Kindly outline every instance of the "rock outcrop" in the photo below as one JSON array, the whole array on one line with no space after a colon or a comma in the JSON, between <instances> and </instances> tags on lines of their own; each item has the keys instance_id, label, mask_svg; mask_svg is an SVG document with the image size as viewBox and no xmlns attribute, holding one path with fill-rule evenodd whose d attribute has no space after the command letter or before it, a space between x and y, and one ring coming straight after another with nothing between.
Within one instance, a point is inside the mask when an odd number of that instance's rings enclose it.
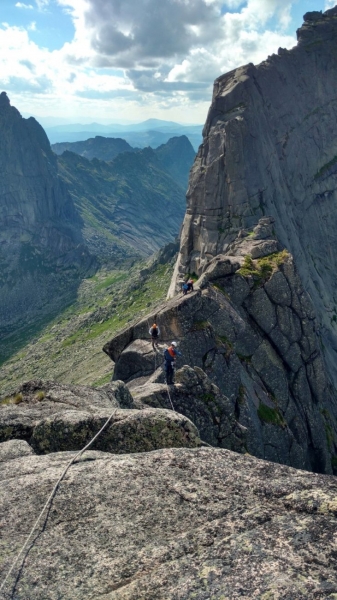
<instances>
[{"instance_id":1,"label":"rock outcrop","mask_svg":"<svg viewBox=\"0 0 337 600\"><path fill-rule=\"evenodd\" d=\"M304 289L290 253L281 249L273 233L274 222L272 218L262 218L252 231L242 230L237 239L229 246L226 254L215 256L194 286L196 290L186 296L178 296L133 326L124 330L103 348L115 363L115 377L131 384L134 397L157 397L150 387L161 379L154 371L162 361L162 354L153 354L148 337L148 322L159 322L163 341L178 340L182 356L178 361L179 366L183 364L200 369L226 398L227 411L223 416L228 425L235 420L245 429L245 448L253 455L299 468L329 473L337 470L336 394L330 383L323 359L315 314L310 298ZM179 405L179 410L194 420L185 403ZM229 449L238 449L230 437ZM193 398L197 398L195 390L191 390Z\"/></svg>"},{"instance_id":2,"label":"rock outcrop","mask_svg":"<svg viewBox=\"0 0 337 600\"><path fill-rule=\"evenodd\" d=\"M201 445L198 432L193 423L181 415L168 410L145 407L142 411L138 410L129 391L122 382L116 382L98 389L82 386L69 386L39 380L25 383L11 396L3 399L0 403L0 443L16 440L25 441L38 455L59 451L81 450L101 428L112 413L112 418L108 426L93 445L93 449L114 453L144 452L166 447L196 447Z\"/></svg>"},{"instance_id":3,"label":"rock outcrop","mask_svg":"<svg viewBox=\"0 0 337 600\"><path fill-rule=\"evenodd\" d=\"M116 456L101 452L88 451L73 465L60 485L50 507L3 591L3 599L29 600L78 600L89 599L124 600L231 599L274 598L304 600L334 600L337 594L336 573L336 478L311 474L219 449L199 449L166 449L148 453ZM29 455L23 446L21 458L13 456L12 441L0 445L0 510L1 518L0 563L1 581L5 577L55 484L73 453L58 453L42 456Z\"/></svg>"},{"instance_id":4,"label":"rock outcrop","mask_svg":"<svg viewBox=\"0 0 337 600\"><path fill-rule=\"evenodd\" d=\"M183 298L176 297L148 320L157 319L167 342L171 336L180 341L184 364L201 368L231 402L234 415L247 430L247 449L254 455L301 468L322 472L337 472L337 383L336 352L337 348L335 308L337 296L336 277L337 261L332 242L337 240L336 136L333 131L335 115L337 7L323 13L307 13L303 27L298 32L298 45L291 51L282 50L257 67L251 64L220 77L215 83L213 99L204 130L204 139L191 172L180 251L169 295L179 292L183 278L194 274L198 279L195 292ZM123 332L103 348L115 362L116 373L120 372L129 352L146 337L146 320ZM138 351L137 373L129 371L129 379L147 375L144 360Z\"/></svg>"},{"instance_id":5,"label":"rock outcrop","mask_svg":"<svg viewBox=\"0 0 337 600\"><path fill-rule=\"evenodd\" d=\"M136 406L143 408L147 407L172 409L188 417L196 426L203 441L213 446L231 449L240 452L246 452L246 429L238 424L233 413L233 408L230 402L211 381L201 368L191 368L186 366L176 372L176 385L168 391L165 383L156 383L150 379L144 382L137 382L133 381L130 390ZM156 373L154 378L159 380L160 376Z\"/></svg>"},{"instance_id":6,"label":"rock outcrop","mask_svg":"<svg viewBox=\"0 0 337 600\"><path fill-rule=\"evenodd\" d=\"M278 240L292 254L304 288L310 295L320 330L324 356L330 377L337 389L337 316L336 311L337 289L336 283L337 257L335 249L337 225L337 204L336 57L337 7L323 13L317 12L307 13L304 17L304 24L298 31L298 45L290 51L280 48L277 55L273 55L259 65L248 64L219 77L215 82L212 102L203 133L204 139L192 169L187 197L188 205L182 232L180 254L170 292L174 294L178 282L185 273L201 274L217 255L225 253L242 228L251 231L263 215L274 217L274 230Z\"/></svg>"}]
</instances>

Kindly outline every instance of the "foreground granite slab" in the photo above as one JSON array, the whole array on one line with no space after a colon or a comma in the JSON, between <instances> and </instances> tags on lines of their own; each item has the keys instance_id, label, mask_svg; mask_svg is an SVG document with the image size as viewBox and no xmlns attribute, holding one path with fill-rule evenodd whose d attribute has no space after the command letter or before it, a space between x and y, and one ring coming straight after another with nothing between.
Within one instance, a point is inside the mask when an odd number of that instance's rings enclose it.
<instances>
[{"instance_id":1,"label":"foreground granite slab","mask_svg":"<svg viewBox=\"0 0 337 600\"><path fill-rule=\"evenodd\" d=\"M43 522L16 580L11 578L4 597L19 600L69 600L82 599L118 600L122 599L143 600L274 599L336 599L337 535L337 480L331 476L317 475L230 452L224 449L199 448L195 449L165 449L143 454L118 455L89 451L72 467L61 484L50 508L47 520ZM0 569L2 581L60 474L74 453L64 452L40 456L23 456L0 463L0 512L1 516Z\"/></svg>"}]
</instances>

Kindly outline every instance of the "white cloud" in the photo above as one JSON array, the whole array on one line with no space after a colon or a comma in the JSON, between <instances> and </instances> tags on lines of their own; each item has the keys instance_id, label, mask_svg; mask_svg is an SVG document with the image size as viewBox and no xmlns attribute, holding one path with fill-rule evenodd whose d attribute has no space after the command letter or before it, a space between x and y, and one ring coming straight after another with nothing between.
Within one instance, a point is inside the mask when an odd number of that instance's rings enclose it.
<instances>
[{"instance_id":1,"label":"white cloud","mask_svg":"<svg viewBox=\"0 0 337 600\"><path fill-rule=\"evenodd\" d=\"M337 0L325 0L325 10L327 10L331 8L334 8L336 4Z\"/></svg>"},{"instance_id":2,"label":"white cloud","mask_svg":"<svg viewBox=\"0 0 337 600\"><path fill-rule=\"evenodd\" d=\"M82 61L95 67L124 68L137 89L151 91L155 92L166 87L168 92L176 92L179 86L172 87L173 82L196 83L203 87L206 79L209 86L214 77L231 68L247 62L257 62L276 51L279 46L290 47L296 44L296 38L282 33L289 25L291 7L294 0L226 0L225 5L238 12L223 12L224 0L172 0L166 3L155 0L73 0L58 0L59 4L71 11L77 33L72 43L67 45L67 51L70 62ZM271 18L278 20L277 31L264 29ZM181 90L185 92L188 86L181 84Z\"/></svg>"},{"instance_id":3,"label":"white cloud","mask_svg":"<svg viewBox=\"0 0 337 600\"><path fill-rule=\"evenodd\" d=\"M38 10L42 11L49 5L50 1L51 0L35 0Z\"/></svg>"},{"instance_id":4,"label":"white cloud","mask_svg":"<svg viewBox=\"0 0 337 600\"><path fill-rule=\"evenodd\" d=\"M127 111L142 107L145 116L158 115L164 110L178 120L177 110L181 110L182 118L189 121L203 120L210 100L213 80L223 73L249 62L259 63L280 46L289 48L296 44L295 37L284 34L289 23L292 0L54 0L73 21L75 32L73 40L64 44L60 50L50 51L33 43L28 35L37 28L34 21L25 29L3 24L0 30L0 83L10 96L19 94L40 106L44 99L54 106L54 115L66 104L72 110L93 111L110 114L115 106L128 118ZM51 0L34 0L40 11L47 9ZM195 117L202 112L202 117Z\"/></svg>"},{"instance_id":5,"label":"white cloud","mask_svg":"<svg viewBox=\"0 0 337 600\"><path fill-rule=\"evenodd\" d=\"M25 9L34 9L33 5L29 4L29 5L26 4L21 2L17 2L15 5L15 7Z\"/></svg>"}]
</instances>

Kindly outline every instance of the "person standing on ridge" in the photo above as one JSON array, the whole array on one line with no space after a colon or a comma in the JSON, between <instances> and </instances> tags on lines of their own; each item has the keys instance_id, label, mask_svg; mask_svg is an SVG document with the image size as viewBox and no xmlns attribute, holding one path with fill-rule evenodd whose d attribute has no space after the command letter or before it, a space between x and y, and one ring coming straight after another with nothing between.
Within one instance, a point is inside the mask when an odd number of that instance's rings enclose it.
<instances>
[{"instance_id":1,"label":"person standing on ridge","mask_svg":"<svg viewBox=\"0 0 337 600\"><path fill-rule=\"evenodd\" d=\"M189 287L188 289L188 284L187 282L183 282L182 287L183 296L184 295L186 295L188 291Z\"/></svg>"},{"instance_id":2,"label":"person standing on ridge","mask_svg":"<svg viewBox=\"0 0 337 600\"><path fill-rule=\"evenodd\" d=\"M154 351L156 346L158 349L158 346L160 331L159 327L158 327L155 322L149 330L149 334L151 335L152 347Z\"/></svg>"},{"instance_id":3,"label":"person standing on ridge","mask_svg":"<svg viewBox=\"0 0 337 600\"><path fill-rule=\"evenodd\" d=\"M167 385L172 385L173 383L174 366L177 356L181 356L181 353L177 349L177 343L173 341L169 347L165 350L164 355L164 367L166 375L166 381Z\"/></svg>"},{"instance_id":4,"label":"person standing on ridge","mask_svg":"<svg viewBox=\"0 0 337 600\"><path fill-rule=\"evenodd\" d=\"M192 278L191 278L187 281L188 291L189 291L193 292L194 290L193 283L194 283Z\"/></svg>"}]
</instances>

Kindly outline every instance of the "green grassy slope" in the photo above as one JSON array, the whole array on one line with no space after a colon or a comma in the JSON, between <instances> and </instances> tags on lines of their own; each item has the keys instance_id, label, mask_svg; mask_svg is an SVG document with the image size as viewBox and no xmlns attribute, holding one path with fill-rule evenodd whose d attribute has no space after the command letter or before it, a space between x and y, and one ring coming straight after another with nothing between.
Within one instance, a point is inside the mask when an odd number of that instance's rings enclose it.
<instances>
[{"instance_id":1,"label":"green grassy slope","mask_svg":"<svg viewBox=\"0 0 337 600\"><path fill-rule=\"evenodd\" d=\"M0 395L4 395L12 391L23 381L39 378L56 380L65 383L100 385L109 381L113 370L113 363L102 351L102 347L113 335L127 324L140 317L165 298L173 270L173 262L166 264L155 264L144 270L145 263L139 263L128 270L109 270L103 269L89 279L84 279L78 291L77 300L50 323L44 327L34 339L3 364L0 371Z\"/></svg>"}]
</instances>

